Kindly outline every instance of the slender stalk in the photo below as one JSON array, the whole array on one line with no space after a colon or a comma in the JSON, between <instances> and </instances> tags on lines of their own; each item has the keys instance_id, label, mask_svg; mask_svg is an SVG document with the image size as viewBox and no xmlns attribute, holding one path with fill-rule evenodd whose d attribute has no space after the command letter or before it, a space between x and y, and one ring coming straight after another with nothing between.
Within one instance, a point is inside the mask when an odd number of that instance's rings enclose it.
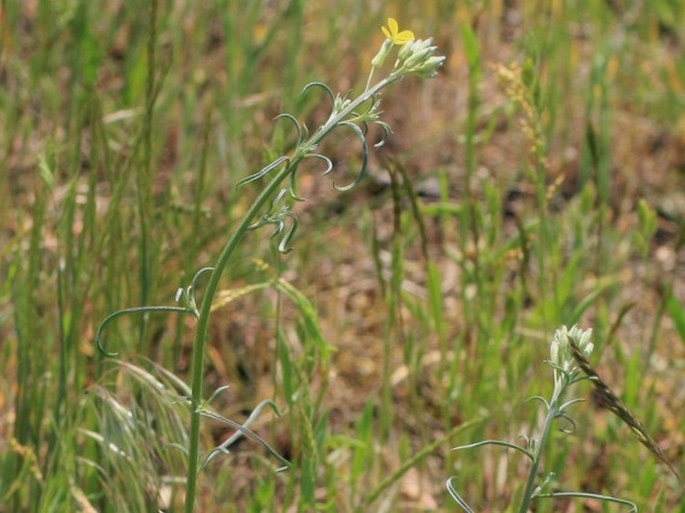
<instances>
[{"instance_id":1,"label":"slender stalk","mask_svg":"<svg viewBox=\"0 0 685 513\"><path fill-rule=\"evenodd\" d=\"M545 448L553 422L559 413L564 390L564 386L557 385L554 390L542 431L534 456L533 462L530 469L520 508L518 513L526 513L532 500L532 496L536 483L538 469L542 458L542 454Z\"/></svg>"},{"instance_id":2,"label":"slender stalk","mask_svg":"<svg viewBox=\"0 0 685 513\"><path fill-rule=\"evenodd\" d=\"M202 382L204 374L204 356L212 301L217 289L221 275L230 257L238 245L254 218L279 187L281 183L292 170L288 165L276 175L255 201L239 226L221 252L216 265L210 276L208 285L203 298L196 332L191 366L192 378L192 404L189 455L189 466L186 490L186 513L192 513L195 499L198 467L200 424L200 406L202 399Z\"/></svg>"},{"instance_id":3,"label":"slender stalk","mask_svg":"<svg viewBox=\"0 0 685 513\"><path fill-rule=\"evenodd\" d=\"M329 133L358 108L384 87L401 78L402 73L394 72L371 88L367 88L360 96L338 112L334 112L325 124L320 127L309 139L298 146L288 164L280 170L262 191L244 216L242 221L223 248L212 271L203 297L195 336L191 366L191 386L192 390L191 403L191 427L188 458L189 458L189 467L186 485L186 496L185 509L186 513L193 513L197 487L200 427L200 407L203 395L204 357L212 303L224 270L230 258L259 213L279 189L283 181L296 171L297 166L321 141Z\"/></svg>"}]
</instances>

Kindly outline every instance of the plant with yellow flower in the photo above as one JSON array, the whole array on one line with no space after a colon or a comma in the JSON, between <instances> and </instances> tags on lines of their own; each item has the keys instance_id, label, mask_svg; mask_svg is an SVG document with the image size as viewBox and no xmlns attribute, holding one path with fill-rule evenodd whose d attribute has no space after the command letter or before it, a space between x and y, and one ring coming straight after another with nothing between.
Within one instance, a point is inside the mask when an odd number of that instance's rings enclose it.
<instances>
[{"instance_id":1,"label":"plant with yellow flower","mask_svg":"<svg viewBox=\"0 0 685 513\"><path fill-rule=\"evenodd\" d=\"M296 193L297 170L305 160L322 161L324 168L323 175L334 172L333 160L318 151L321 142L335 129L349 129L359 141L361 152L361 164L355 179L347 185L333 185L340 191L352 190L365 175L369 151L366 135L368 126L374 124L381 127L386 138L391 128L379 118L380 93L384 88L410 74L426 77L433 77L446 58L435 55L437 49L429 40L415 39L413 31L400 29L396 20L391 17L382 31L386 38L373 61L366 87L356 98L350 98L350 93L334 95L328 86L320 82L313 82L304 87L302 95L318 88L323 90L331 101L331 112L326 122L312 132L293 115L285 113L275 118L287 121L293 126L296 136L296 146L289 154L280 156L253 174L239 181L238 188L263 179L269 179L220 252L214 265L198 271L187 286L179 289L176 296L178 306L147 306L117 311L106 318L97 331L96 340L99 350L111 356L116 354L105 350L101 337L103 330L110 322L123 315L163 311L190 315L197 320L191 367L191 396L188 401L191 415L191 429L187 451L188 465L185 513L192 513L195 506L198 473L210 459L227 452L227 443L215 448L201 459L200 454L200 427L202 418L207 417L227 423L238 432L233 441L241 435L248 436L268 449L287 468L288 464L263 440L249 430L247 426L237 424L211 410L204 399L203 382L207 337L212 307L222 274L247 232L268 225L274 226L272 237L280 237L278 248L281 253L287 253L299 223L293 208L300 199ZM372 76L395 47L400 47L395 64L385 77L372 85ZM195 285L199 277L206 277L207 283L202 298L197 298ZM253 417L262 410L258 406Z\"/></svg>"}]
</instances>

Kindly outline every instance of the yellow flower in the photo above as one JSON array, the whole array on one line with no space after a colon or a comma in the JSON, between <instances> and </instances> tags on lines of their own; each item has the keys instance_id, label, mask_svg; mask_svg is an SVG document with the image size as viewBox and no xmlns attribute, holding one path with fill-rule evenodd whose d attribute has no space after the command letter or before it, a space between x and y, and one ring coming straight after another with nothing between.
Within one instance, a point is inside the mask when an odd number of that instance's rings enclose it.
<instances>
[{"instance_id":1,"label":"yellow flower","mask_svg":"<svg viewBox=\"0 0 685 513\"><path fill-rule=\"evenodd\" d=\"M384 35L389 40L395 45L403 45L415 39L414 33L410 30L399 31L398 22L394 18L390 17L387 21L387 27L381 27Z\"/></svg>"}]
</instances>

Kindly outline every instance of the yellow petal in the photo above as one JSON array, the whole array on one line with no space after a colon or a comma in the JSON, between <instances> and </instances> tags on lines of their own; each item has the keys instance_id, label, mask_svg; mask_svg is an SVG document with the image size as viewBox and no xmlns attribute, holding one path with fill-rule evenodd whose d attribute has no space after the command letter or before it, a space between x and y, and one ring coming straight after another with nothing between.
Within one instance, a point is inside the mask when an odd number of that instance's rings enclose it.
<instances>
[{"instance_id":1,"label":"yellow petal","mask_svg":"<svg viewBox=\"0 0 685 513\"><path fill-rule=\"evenodd\" d=\"M395 36L394 40L395 44L402 45L406 43L415 39L414 33L410 30L403 30Z\"/></svg>"},{"instance_id":2,"label":"yellow petal","mask_svg":"<svg viewBox=\"0 0 685 513\"><path fill-rule=\"evenodd\" d=\"M393 37L391 33L389 32L387 28L383 26L384 27L381 27L383 33L387 39L393 39Z\"/></svg>"},{"instance_id":3,"label":"yellow petal","mask_svg":"<svg viewBox=\"0 0 685 513\"><path fill-rule=\"evenodd\" d=\"M390 17L387 21L388 27L390 30L391 37L389 38L393 39L397 36L399 28L398 27L398 23L394 18Z\"/></svg>"}]
</instances>

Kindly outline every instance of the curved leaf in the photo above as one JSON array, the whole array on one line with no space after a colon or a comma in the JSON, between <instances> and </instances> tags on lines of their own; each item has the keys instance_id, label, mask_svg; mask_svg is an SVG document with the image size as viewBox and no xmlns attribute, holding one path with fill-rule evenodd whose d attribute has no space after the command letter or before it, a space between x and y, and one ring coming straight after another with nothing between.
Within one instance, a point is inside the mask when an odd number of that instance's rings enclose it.
<instances>
[{"instance_id":1,"label":"curved leaf","mask_svg":"<svg viewBox=\"0 0 685 513\"><path fill-rule=\"evenodd\" d=\"M454 451L465 449L475 448L488 445L492 445L501 446L519 451L529 458L532 461L534 461L534 455L529 451L521 447L511 443L503 441L497 440L486 440L484 441L478 442L466 445L455 447L451 449Z\"/></svg>"},{"instance_id":2,"label":"curved leaf","mask_svg":"<svg viewBox=\"0 0 685 513\"><path fill-rule=\"evenodd\" d=\"M357 124L347 121L343 121L339 125L351 129L362 145L362 160L359 171L358 171L354 181L348 185L342 186L338 186L334 184L335 189L341 192L346 192L355 188L364 176L366 172L368 161L368 145L362 131Z\"/></svg>"},{"instance_id":3,"label":"curved leaf","mask_svg":"<svg viewBox=\"0 0 685 513\"><path fill-rule=\"evenodd\" d=\"M136 313L159 312L174 312L179 313L194 314L194 312L188 308L172 306L148 306L146 307L135 307L119 310L107 316L100 324L96 332L95 340L98 350L109 357L117 356L120 353L114 352L110 352L105 349L102 342L102 333L107 325L112 321L122 316Z\"/></svg>"}]
</instances>

